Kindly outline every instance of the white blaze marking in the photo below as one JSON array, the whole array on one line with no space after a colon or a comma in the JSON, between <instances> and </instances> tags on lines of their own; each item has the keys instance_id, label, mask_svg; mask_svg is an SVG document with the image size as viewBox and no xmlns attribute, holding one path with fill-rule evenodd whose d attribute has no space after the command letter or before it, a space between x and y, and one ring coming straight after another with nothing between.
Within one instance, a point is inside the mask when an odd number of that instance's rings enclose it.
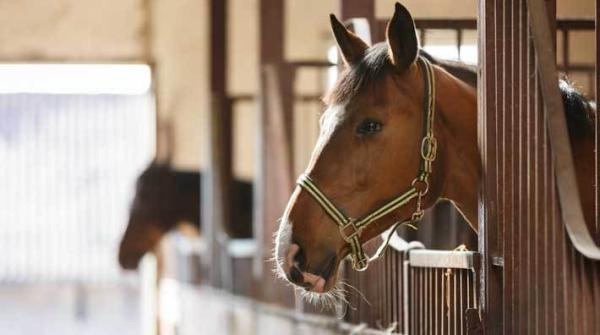
<instances>
[{"instance_id":1,"label":"white blaze marking","mask_svg":"<svg viewBox=\"0 0 600 335\"><path fill-rule=\"evenodd\" d=\"M312 154L309 166L312 166L312 164L327 143L330 139L338 125L343 121L346 115L345 105L332 105L324 112L321 118L320 123L320 134Z\"/></svg>"}]
</instances>

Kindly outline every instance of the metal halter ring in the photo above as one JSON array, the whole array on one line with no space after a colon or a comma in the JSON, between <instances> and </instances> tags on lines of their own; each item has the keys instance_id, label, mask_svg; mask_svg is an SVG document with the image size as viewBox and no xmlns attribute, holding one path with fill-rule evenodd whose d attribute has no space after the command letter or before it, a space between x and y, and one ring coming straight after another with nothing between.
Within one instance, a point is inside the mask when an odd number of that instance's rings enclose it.
<instances>
[{"instance_id":1,"label":"metal halter ring","mask_svg":"<svg viewBox=\"0 0 600 335\"><path fill-rule=\"evenodd\" d=\"M366 270L367 269L369 264L369 260L366 258L362 258L364 259L353 259L353 268L357 271L361 272Z\"/></svg>"},{"instance_id":2,"label":"metal halter ring","mask_svg":"<svg viewBox=\"0 0 600 335\"><path fill-rule=\"evenodd\" d=\"M429 183L427 179L425 179L415 178L410 185L418 191L419 195L425 195L428 191L429 187ZM422 191L421 189L416 186L417 184L418 183L426 186L425 187Z\"/></svg>"},{"instance_id":3,"label":"metal halter ring","mask_svg":"<svg viewBox=\"0 0 600 335\"><path fill-rule=\"evenodd\" d=\"M346 242L350 243L352 239L356 236L360 236L364 227L365 226L358 227L357 228L355 224L356 220L352 219L351 219L349 223L343 226L339 225L339 230L342 237ZM346 228L349 228L347 227L352 227L353 231L349 234L346 234Z\"/></svg>"},{"instance_id":4,"label":"metal halter ring","mask_svg":"<svg viewBox=\"0 0 600 335\"><path fill-rule=\"evenodd\" d=\"M421 155L424 160L429 162L433 162L434 161L436 157L437 147L437 141L436 139L433 135L429 134L427 136L423 137L421 145Z\"/></svg>"}]
</instances>

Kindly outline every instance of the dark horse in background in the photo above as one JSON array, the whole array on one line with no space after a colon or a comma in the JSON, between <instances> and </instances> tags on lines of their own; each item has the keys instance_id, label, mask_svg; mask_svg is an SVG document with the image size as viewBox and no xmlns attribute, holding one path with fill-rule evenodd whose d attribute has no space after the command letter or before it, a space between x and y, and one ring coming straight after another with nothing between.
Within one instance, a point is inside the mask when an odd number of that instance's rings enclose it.
<instances>
[{"instance_id":1,"label":"dark horse in background","mask_svg":"<svg viewBox=\"0 0 600 335\"><path fill-rule=\"evenodd\" d=\"M153 250L164 235L175 228L181 223L186 222L192 225L201 233L201 210L200 212L202 174L197 172L181 171L174 170L170 164L153 162L141 173L137 180L135 196L131 207L128 225L120 243L118 260L123 269L136 269L140 260L145 253ZM231 215L232 222L226 228L226 233L233 238L246 238L252 236L252 212L253 188L250 182L235 180L232 186L232 200L236 209Z\"/></svg>"}]
</instances>

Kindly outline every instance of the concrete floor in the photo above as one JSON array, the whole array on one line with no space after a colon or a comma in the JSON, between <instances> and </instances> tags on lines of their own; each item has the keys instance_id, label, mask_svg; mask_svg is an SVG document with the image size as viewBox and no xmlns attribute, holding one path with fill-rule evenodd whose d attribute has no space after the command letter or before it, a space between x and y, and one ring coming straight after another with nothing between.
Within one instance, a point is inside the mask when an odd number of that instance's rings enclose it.
<instances>
[{"instance_id":1,"label":"concrete floor","mask_svg":"<svg viewBox=\"0 0 600 335\"><path fill-rule=\"evenodd\" d=\"M139 298L138 289L133 285L122 285L110 284L100 285L34 284L13 284L0 286L0 334L21 335L103 335L112 334L127 335L140 334L141 327L140 323Z\"/></svg>"},{"instance_id":2,"label":"concrete floor","mask_svg":"<svg viewBox=\"0 0 600 335\"><path fill-rule=\"evenodd\" d=\"M308 325L300 323L287 315L281 315L277 308L252 302L223 292L202 287L182 286L178 290L181 298L181 316L176 335L197 335L212 334L235 335L298 335L302 334L319 335L331 335L340 333L333 330L334 326L329 319L315 320Z\"/></svg>"},{"instance_id":3,"label":"concrete floor","mask_svg":"<svg viewBox=\"0 0 600 335\"><path fill-rule=\"evenodd\" d=\"M141 299L139 285L133 282L128 284L112 285L68 285L64 284L8 285L0 286L0 334L21 335L117 335L153 334L152 318L148 319L145 311L152 306L151 298ZM161 283L160 291L156 296L159 300L160 325L161 335L297 335L305 334L320 335L349 334L348 330L338 331L339 321L330 317L311 316L307 318L299 314L272 306L254 302L225 292L205 287L181 283L168 279Z\"/></svg>"}]
</instances>

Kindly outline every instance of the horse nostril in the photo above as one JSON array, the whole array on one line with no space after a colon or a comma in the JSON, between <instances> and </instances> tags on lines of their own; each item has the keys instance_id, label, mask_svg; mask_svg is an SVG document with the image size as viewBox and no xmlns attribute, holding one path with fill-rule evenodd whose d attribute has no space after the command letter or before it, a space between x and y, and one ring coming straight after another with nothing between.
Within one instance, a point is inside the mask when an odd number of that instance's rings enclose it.
<instances>
[{"instance_id":1,"label":"horse nostril","mask_svg":"<svg viewBox=\"0 0 600 335\"><path fill-rule=\"evenodd\" d=\"M328 280L333 274L336 267L337 260L337 256L333 256L326 262L322 272L321 275L325 280Z\"/></svg>"},{"instance_id":2,"label":"horse nostril","mask_svg":"<svg viewBox=\"0 0 600 335\"><path fill-rule=\"evenodd\" d=\"M299 269L297 267L293 266L290 270L290 280L294 283L298 284L302 284L304 281L303 275Z\"/></svg>"},{"instance_id":3,"label":"horse nostril","mask_svg":"<svg viewBox=\"0 0 600 335\"><path fill-rule=\"evenodd\" d=\"M294 259L295 265L301 269L302 269L305 267L306 263L306 256L302 248L299 248L298 252L295 254Z\"/></svg>"}]
</instances>

